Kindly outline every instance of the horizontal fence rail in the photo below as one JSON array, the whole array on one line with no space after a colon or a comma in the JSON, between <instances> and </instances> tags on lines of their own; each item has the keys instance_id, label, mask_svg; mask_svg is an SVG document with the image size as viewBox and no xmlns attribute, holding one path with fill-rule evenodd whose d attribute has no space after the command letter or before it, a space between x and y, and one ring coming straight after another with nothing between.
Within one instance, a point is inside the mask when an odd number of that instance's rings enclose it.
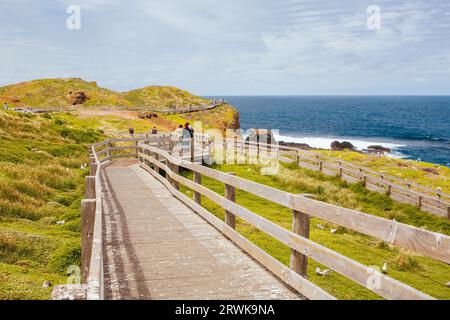
<instances>
[{"instance_id":1,"label":"horizontal fence rail","mask_svg":"<svg viewBox=\"0 0 450 320\"><path fill-rule=\"evenodd\" d=\"M91 179L86 179L87 191L93 189L95 197L95 212L92 227L85 229L93 235L89 238L82 230L84 239L83 250L88 251L88 255L84 254L83 270L86 275L87 293L88 299L103 299L102 208L101 204L102 180L102 167L108 162L121 157L130 157L137 158L141 166L167 187L172 194L196 212L282 280L309 299L335 299L334 297L304 277L308 258L315 260L386 299L434 299L434 298L384 274L323 246L309 239L309 217L316 217L431 258L450 264L450 236L433 232L379 217L321 202L302 195L296 195L226 173L192 162L193 158L181 156L179 152L174 152L174 146L178 141L170 133L146 137L109 139L93 145L91 151ZM235 203L235 188L244 191L291 209L293 213L293 227L292 232ZM234 221L235 217L239 217L292 249L290 268L284 265L236 231ZM201 196L206 197L223 208L226 212L225 222L221 220L201 206ZM207 188L200 183L203 176L225 183L226 188L225 197ZM211 140L196 135L190 149L196 151L195 146L209 155L212 151ZM194 174L194 180L187 179L179 174L180 169L191 170ZM181 184L193 191L193 200L178 190ZM241 141L248 149L268 147ZM308 230L301 230L304 222L308 222ZM276 146L270 145L271 150L276 150ZM224 143L240 143L233 140Z\"/></svg>"},{"instance_id":2,"label":"horizontal fence rail","mask_svg":"<svg viewBox=\"0 0 450 320\"><path fill-rule=\"evenodd\" d=\"M249 141L237 138L238 139L218 139L212 143L222 144L228 149L233 148L257 155L275 153L279 156L280 160L288 162L295 162L300 167L321 172L328 175L334 176L338 176L351 183L361 182L368 190L375 191L389 195L393 200L413 205L425 212L450 219L450 194L412 182L403 180L397 177L377 172L371 169L363 167L335 158L318 154L307 150L274 144L270 144L253 141Z\"/></svg>"},{"instance_id":3,"label":"horizontal fence rail","mask_svg":"<svg viewBox=\"0 0 450 320\"><path fill-rule=\"evenodd\" d=\"M160 180L166 180L156 172L162 169L165 173L173 193L181 198L178 191L180 183L196 193L206 197L222 207L228 212L243 219L252 225L287 245L292 249L321 263L349 278L383 297L390 299L431 299L431 297L381 273L307 239L285 229L195 182L178 175L179 168L184 168L192 171L196 174L214 179L234 188L246 191L297 211L321 218L329 221L389 242L393 244L434 258L449 263L450 259L450 237L370 215L316 201L303 196L294 195L196 164L182 160L154 147L140 143L138 157L143 167L149 171ZM380 287L374 288L368 282L368 278L373 275L379 277ZM199 209L197 204L193 205L189 204L194 209Z\"/></svg>"}]
</instances>

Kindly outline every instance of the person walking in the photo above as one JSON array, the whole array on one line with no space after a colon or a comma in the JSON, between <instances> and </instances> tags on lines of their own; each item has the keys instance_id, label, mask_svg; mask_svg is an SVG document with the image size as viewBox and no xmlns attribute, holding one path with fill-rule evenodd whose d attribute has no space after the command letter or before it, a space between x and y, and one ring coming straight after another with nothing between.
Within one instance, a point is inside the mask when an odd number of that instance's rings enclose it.
<instances>
[{"instance_id":1,"label":"person walking","mask_svg":"<svg viewBox=\"0 0 450 320\"><path fill-rule=\"evenodd\" d=\"M135 132L134 128L129 128L129 134L133 137Z\"/></svg>"}]
</instances>

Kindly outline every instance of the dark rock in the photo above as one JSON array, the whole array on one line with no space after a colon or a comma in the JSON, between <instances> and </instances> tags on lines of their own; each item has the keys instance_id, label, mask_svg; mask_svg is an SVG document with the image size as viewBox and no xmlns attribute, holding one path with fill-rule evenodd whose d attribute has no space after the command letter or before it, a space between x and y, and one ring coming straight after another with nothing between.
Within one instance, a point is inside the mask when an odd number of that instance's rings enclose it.
<instances>
[{"instance_id":1,"label":"dark rock","mask_svg":"<svg viewBox=\"0 0 450 320\"><path fill-rule=\"evenodd\" d=\"M391 149L386 147L384 147L380 145L373 145L368 147L368 150L373 151L379 153L390 153L391 151Z\"/></svg>"},{"instance_id":2,"label":"dark rock","mask_svg":"<svg viewBox=\"0 0 450 320\"><path fill-rule=\"evenodd\" d=\"M269 144L274 144L277 142L276 141L271 130L261 129L250 129L249 131L249 135L246 140L247 141L264 143Z\"/></svg>"},{"instance_id":3,"label":"dark rock","mask_svg":"<svg viewBox=\"0 0 450 320\"><path fill-rule=\"evenodd\" d=\"M89 98L85 92L79 91L81 92L77 92L72 95L71 96L71 104L74 105L81 105L85 103Z\"/></svg>"},{"instance_id":4,"label":"dark rock","mask_svg":"<svg viewBox=\"0 0 450 320\"><path fill-rule=\"evenodd\" d=\"M149 112L140 112L138 115L139 118L144 119L149 119L156 118L159 116L155 113Z\"/></svg>"},{"instance_id":5,"label":"dark rock","mask_svg":"<svg viewBox=\"0 0 450 320\"><path fill-rule=\"evenodd\" d=\"M338 151L346 150L350 150L354 151L355 149L355 147L349 142L345 141L341 142L337 141L333 141L331 144L331 150Z\"/></svg>"},{"instance_id":6,"label":"dark rock","mask_svg":"<svg viewBox=\"0 0 450 320\"><path fill-rule=\"evenodd\" d=\"M303 143L287 142L281 141L280 140L279 145L288 147L301 149L305 150L309 150L313 149L312 147L307 144Z\"/></svg>"},{"instance_id":7,"label":"dark rock","mask_svg":"<svg viewBox=\"0 0 450 320\"><path fill-rule=\"evenodd\" d=\"M437 169L433 168L422 168L422 171L424 171L428 173L432 173L434 175L439 175L439 171L438 173Z\"/></svg>"}]
</instances>

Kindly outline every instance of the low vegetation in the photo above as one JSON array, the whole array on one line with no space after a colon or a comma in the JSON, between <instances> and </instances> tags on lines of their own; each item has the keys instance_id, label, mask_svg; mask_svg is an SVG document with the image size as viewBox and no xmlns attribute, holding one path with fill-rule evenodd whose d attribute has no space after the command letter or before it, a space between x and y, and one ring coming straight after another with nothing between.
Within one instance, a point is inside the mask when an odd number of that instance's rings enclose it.
<instances>
[{"instance_id":1,"label":"low vegetation","mask_svg":"<svg viewBox=\"0 0 450 320\"><path fill-rule=\"evenodd\" d=\"M441 188L442 192L450 193L450 168L442 165L438 165L425 162L376 156L367 155L356 152L346 151L327 151L323 150L318 152L346 161L355 163L362 166L372 169L378 172L390 175L395 177L413 182L435 189Z\"/></svg>"},{"instance_id":2,"label":"low vegetation","mask_svg":"<svg viewBox=\"0 0 450 320\"><path fill-rule=\"evenodd\" d=\"M259 166L235 165L215 165L213 168L227 172L235 172L238 176L296 194L314 194L318 200L365 212L390 219L394 218L399 221L450 235L450 221L420 211L415 207L394 202L387 196L374 192L369 192L360 184L349 184L340 179L291 165L282 164L278 174L271 176L261 176ZM388 267L388 275L439 299L450 299L450 289L444 285L449 281L450 266L446 264L402 249L342 227L337 226L317 218L311 218L311 236L312 240L366 265L381 268L386 262ZM310 259L308 274L309 279L340 299L381 299L377 295L335 272L323 277L315 273L316 267L327 268ZM287 229L291 228L292 214L289 209L243 191L236 190L237 203ZM237 230L284 264L289 265L290 249L286 246L240 219L237 219ZM206 198L202 197L203 206L220 218L224 219L224 210ZM224 185L214 180L204 177L201 183L220 194L224 195ZM186 194L192 196L192 191L186 188L181 188ZM185 171L183 175L192 178L192 173Z\"/></svg>"},{"instance_id":3,"label":"low vegetation","mask_svg":"<svg viewBox=\"0 0 450 320\"><path fill-rule=\"evenodd\" d=\"M39 116L0 111L0 299L49 299L52 287L43 287L44 282L49 281L53 284L64 284L67 278L66 271L70 265L78 266L80 262L80 221L79 208L84 192L84 177L89 169L81 169L81 165L87 162L87 145L101 139L102 133L93 130L71 125L58 116Z\"/></svg>"}]
</instances>

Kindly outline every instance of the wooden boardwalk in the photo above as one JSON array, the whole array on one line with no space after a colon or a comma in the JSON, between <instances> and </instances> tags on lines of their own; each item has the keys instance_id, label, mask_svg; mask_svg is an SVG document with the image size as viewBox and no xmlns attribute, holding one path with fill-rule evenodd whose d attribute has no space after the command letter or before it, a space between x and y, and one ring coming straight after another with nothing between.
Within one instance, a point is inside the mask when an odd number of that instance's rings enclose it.
<instances>
[{"instance_id":1,"label":"wooden boardwalk","mask_svg":"<svg viewBox=\"0 0 450 320\"><path fill-rule=\"evenodd\" d=\"M289 288L269 271L245 253L222 234L172 195L159 181L139 167L137 160L128 159L113 162L106 166L103 172L103 207L104 212L103 231L104 286L105 299L273 299L305 299L300 294Z\"/></svg>"}]
</instances>

